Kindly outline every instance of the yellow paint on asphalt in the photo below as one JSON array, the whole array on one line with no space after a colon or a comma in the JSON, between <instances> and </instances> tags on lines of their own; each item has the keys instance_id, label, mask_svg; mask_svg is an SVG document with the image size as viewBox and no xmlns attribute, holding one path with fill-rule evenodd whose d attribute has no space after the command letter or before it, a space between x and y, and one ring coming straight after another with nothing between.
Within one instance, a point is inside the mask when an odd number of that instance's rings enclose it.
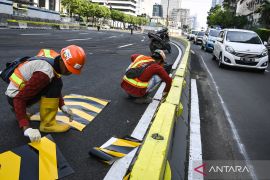
<instances>
[{"instance_id":1,"label":"yellow paint on asphalt","mask_svg":"<svg viewBox=\"0 0 270 180\"><path fill-rule=\"evenodd\" d=\"M29 143L29 145L33 147L39 151L39 180L53 180L58 179L57 157L56 154L56 144L52 141L45 137L43 137L40 143Z\"/></svg>"},{"instance_id":2,"label":"yellow paint on asphalt","mask_svg":"<svg viewBox=\"0 0 270 180\"><path fill-rule=\"evenodd\" d=\"M21 157L10 151L8 151L1 154L0 155L0 179L3 180L18 180L20 175L20 169L21 161Z\"/></svg>"}]
</instances>

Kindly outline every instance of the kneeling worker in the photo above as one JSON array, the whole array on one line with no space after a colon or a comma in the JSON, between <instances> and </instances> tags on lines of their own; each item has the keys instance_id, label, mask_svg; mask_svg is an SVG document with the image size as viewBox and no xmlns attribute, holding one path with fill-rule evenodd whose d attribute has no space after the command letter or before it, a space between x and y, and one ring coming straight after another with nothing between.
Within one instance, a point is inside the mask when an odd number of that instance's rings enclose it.
<instances>
[{"instance_id":1,"label":"kneeling worker","mask_svg":"<svg viewBox=\"0 0 270 180\"><path fill-rule=\"evenodd\" d=\"M128 78L126 74L123 78L121 85L121 86L130 97L132 97L136 98L135 102L140 103L149 103L153 100L151 98L147 97L148 94L152 92L155 88L155 87L161 80L165 82L166 86L164 92L165 94L170 90L172 81L171 77L168 74L163 67L164 63L165 63L166 57L163 51L161 50L155 50L152 56L147 56L138 54L134 54L130 57L132 62L128 68L127 73L130 68L136 68L144 66L143 67L145 68L139 77L133 78Z\"/></svg>"},{"instance_id":2,"label":"kneeling worker","mask_svg":"<svg viewBox=\"0 0 270 180\"><path fill-rule=\"evenodd\" d=\"M50 49L42 49L37 56L31 58L18 66L10 77L10 83L5 94L8 96L8 102L14 109L20 128L22 128L25 136L29 137L32 142L36 142L40 141L41 136L39 131L48 133L61 132L69 131L70 126L66 124L56 122L55 118L58 111L58 106L62 111L63 113L72 118L73 114L70 108L65 105L61 92L63 84L62 82L61 75L80 74L85 62L85 51L80 47L73 44L62 49L60 54ZM40 117L41 121L39 129L34 129L29 126L29 118L26 112L26 107L38 102L40 99Z\"/></svg>"}]
</instances>

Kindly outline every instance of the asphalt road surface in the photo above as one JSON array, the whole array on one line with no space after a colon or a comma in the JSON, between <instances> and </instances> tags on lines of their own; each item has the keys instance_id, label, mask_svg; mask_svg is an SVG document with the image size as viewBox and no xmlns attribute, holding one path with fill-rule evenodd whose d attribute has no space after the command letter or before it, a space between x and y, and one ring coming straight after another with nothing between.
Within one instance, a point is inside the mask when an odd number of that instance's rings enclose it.
<instances>
[{"instance_id":1,"label":"asphalt road surface","mask_svg":"<svg viewBox=\"0 0 270 180\"><path fill-rule=\"evenodd\" d=\"M125 70L130 63L130 55L134 53L139 53L149 55L150 53L148 46L149 42L147 36L142 34L132 34L122 32L102 31L98 32L93 30L78 31L58 30L20 30L0 29L0 67L3 68L6 62L13 60L18 57L25 56L34 56L41 48L50 48L59 52L63 47L72 44L82 46L87 54L87 62L80 76L75 76L63 77L64 86L63 89L63 95L74 93L94 97L111 100L110 104L81 132L74 130L60 134L53 134L53 137L65 157L75 171L75 173L63 179L102 179L110 168L110 166L105 165L88 156L89 149L95 146L99 146L113 136L120 137L131 134L141 116L148 105L138 105L129 100L120 87L121 78ZM14 115L11 111L4 95L7 86L2 80L0 83L0 112L1 116L0 131L0 153L25 144L29 142L27 138L23 136L23 132L19 128ZM173 62L176 58L178 54L176 47L172 46L172 54L168 54L168 62ZM37 127L37 123L32 124ZM33 110L39 110L34 107ZM265 122L262 118L261 121Z\"/></svg>"},{"instance_id":2,"label":"asphalt road surface","mask_svg":"<svg viewBox=\"0 0 270 180\"><path fill-rule=\"evenodd\" d=\"M270 110L270 82L269 84L270 76L269 69L263 74L251 70L235 68L228 68L222 69L218 68L217 61L212 61L212 54L202 51L198 45L192 45L193 54L192 55L192 77L198 80L201 120L203 151L203 160L245 160L247 156L251 160L270 160L270 118L269 114ZM225 114L219 98L215 89L215 85L207 72L207 68L212 75L222 99L228 110L228 114L235 126L235 131L239 136L239 142L235 141L235 136L228 122L228 118ZM243 147L246 152L244 156L239 150L237 143L242 143Z\"/></svg>"}]
</instances>

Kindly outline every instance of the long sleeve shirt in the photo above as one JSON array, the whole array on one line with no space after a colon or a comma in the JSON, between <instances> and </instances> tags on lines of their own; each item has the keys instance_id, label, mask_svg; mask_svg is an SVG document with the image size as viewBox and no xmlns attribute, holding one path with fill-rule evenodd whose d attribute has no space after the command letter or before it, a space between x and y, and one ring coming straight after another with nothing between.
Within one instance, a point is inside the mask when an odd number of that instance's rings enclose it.
<instances>
[{"instance_id":1,"label":"long sleeve shirt","mask_svg":"<svg viewBox=\"0 0 270 180\"><path fill-rule=\"evenodd\" d=\"M172 82L172 80L162 66L156 63L153 63L144 70L144 71L138 79L143 82L149 82L151 78L155 75L158 75L161 79L163 81L167 84L166 85L164 92L168 92L170 90ZM144 96L146 93L147 88L139 88L135 87L123 80L121 84L121 86L128 94L140 97ZM135 54L131 56L131 61L133 62L140 54Z\"/></svg>"}]
</instances>

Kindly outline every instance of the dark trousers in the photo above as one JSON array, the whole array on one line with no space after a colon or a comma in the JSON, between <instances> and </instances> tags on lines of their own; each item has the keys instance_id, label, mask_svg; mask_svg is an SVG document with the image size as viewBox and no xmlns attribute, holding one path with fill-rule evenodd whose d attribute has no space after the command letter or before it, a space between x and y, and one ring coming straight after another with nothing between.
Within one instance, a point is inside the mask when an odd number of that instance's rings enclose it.
<instances>
[{"instance_id":1,"label":"dark trousers","mask_svg":"<svg viewBox=\"0 0 270 180\"><path fill-rule=\"evenodd\" d=\"M27 107L28 107L36 103L40 100L42 96L48 98L59 98L61 96L62 86L63 88L63 83L61 78L58 78L54 77L47 87L46 87L41 91L32 99L31 99L27 102L26 103ZM13 108L13 98L7 96L8 102Z\"/></svg>"}]
</instances>

